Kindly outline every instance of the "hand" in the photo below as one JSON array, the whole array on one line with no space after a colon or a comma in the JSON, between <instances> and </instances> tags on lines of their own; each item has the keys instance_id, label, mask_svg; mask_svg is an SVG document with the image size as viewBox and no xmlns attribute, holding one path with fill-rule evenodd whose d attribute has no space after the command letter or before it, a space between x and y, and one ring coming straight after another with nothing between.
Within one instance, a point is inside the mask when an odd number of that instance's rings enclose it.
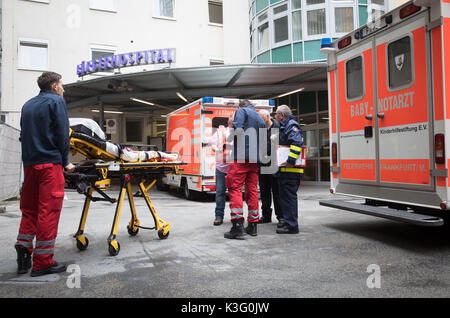
<instances>
[{"instance_id":1,"label":"hand","mask_svg":"<svg viewBox=\"0 0 450 318\"><path fill-rule=\"evenodd\" d=\"M70 163L64 168L66 172L72 173L75 169L75 165L74 165L71 163Z\"/></svg>"},{"instance_id":2,"label":"hand","mask_svg":"<svg viewBox=\"0 0 450 318\"><path fill-rule=\"evenodd\" d=\"M294 166L294 165L287 162L285 162L285 167L288 168L293 168Z\"/></svg>"}]
</instances>

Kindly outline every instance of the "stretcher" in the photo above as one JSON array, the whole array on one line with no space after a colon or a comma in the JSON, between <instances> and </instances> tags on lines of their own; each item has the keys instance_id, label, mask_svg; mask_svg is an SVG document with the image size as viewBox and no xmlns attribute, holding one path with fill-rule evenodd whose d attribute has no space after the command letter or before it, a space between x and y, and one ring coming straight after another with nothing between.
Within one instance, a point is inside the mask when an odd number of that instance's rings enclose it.
<instances>
[{"instance_id":1,"label":"stretcher","mask_svg":"<svg viewBox=\"0 0 450 318\"><path fill-rule=\"evenodd\" d=\"M87 125L80 125L84 128L74 125L71 120L70 139L70 147L72 154L80 153L87 159L77 164L74 172L70 173L65 172L66 187L75 189L86 197L85 199L78 229L74 236L77 248L81 251L86 250L89 244L89 240L84 233L88 212L91 202L104 201L116 204L112 227L107 240L109 255L114 256L119 255L120 245L116 238L120 218L125 197L127 196L131 212L131 219L127 226L128 233L132 236L137 235L140 229L156 230L160 239L165 239L169 236L170 228L170 223L163 220L159 217L150 199L148 191L156 182L159 177L166 173L178 173L180 166L185 164L178 160L177 154L154 151L123 151L120 145L111 144L103 139L90 128L86 130ZM131 185L134 181L138 185L139 193L144 199L154 219L154 227L142 227L137 216ZM111 179L116 179L120 181L119 198L112 198L105 191L111 185ZM94 192L100 196L94 197Z\"/></svg>"}]
</instances>

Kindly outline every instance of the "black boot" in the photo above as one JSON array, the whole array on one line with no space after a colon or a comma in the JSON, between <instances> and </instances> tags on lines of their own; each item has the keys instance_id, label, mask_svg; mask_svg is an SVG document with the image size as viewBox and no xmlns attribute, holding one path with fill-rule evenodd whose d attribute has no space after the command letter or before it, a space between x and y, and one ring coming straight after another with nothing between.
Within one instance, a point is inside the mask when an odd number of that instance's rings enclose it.
<instances>
[{"instance_id":1,"label":"black boot","mask_svg":"<svg viewBox=\"0 0 450 318\"><path fill-rule=\"evenodd\" d=\"M17 246L16 248L17 256L17 260L18 268L17 273L20 274L24 274L28 272L28 271L31 267L31 255L27 249L25 247L21 246Z\"/></svg>"},{"instance_id":2,"label":"black boot","mask_svg":"<svg viewBox=\"0 0 450 318\"><path fill-rule=\"evenodd\" d=\"M224 238L231 239L244 239L245 234L244 229L243 223L244 219L242 218L237 220L232 220L232 227L230 231L225 233L224 234Z\"/></svg>"},{"instance_id":3,"label":"black boot","mask_svg":"<svg viewBox=\"0 0 450 318\"><path fill-rule=\"evenodd\" d=\"M246 233L252 236L257 236L257 222L248 222L248 225L246 229Z\"/></svg>"}]
</instances>

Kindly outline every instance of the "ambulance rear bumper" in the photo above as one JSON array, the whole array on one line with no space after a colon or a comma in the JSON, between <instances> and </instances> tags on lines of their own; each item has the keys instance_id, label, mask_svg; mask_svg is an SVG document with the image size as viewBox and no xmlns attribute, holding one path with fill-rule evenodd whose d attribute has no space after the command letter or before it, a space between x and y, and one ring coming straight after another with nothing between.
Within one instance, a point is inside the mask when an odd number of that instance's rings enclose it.
<instances>
[{"instance_id":1,"label":"ambulance rear bumper","mask_svg":"<svg viewBox=\"0 0 450 318\"><path fill-rule=\"evenodd\" d=\"M384 218L392 220L416 225L421 226L433 227L440 226L444 225L444 220L441 218L433 216L415 213L389 208L373 206L367 205L362 203L358 203L341 200L323 200L318 203L323 206L335 208L368 215Z\"/></svg>"}]
</instances>

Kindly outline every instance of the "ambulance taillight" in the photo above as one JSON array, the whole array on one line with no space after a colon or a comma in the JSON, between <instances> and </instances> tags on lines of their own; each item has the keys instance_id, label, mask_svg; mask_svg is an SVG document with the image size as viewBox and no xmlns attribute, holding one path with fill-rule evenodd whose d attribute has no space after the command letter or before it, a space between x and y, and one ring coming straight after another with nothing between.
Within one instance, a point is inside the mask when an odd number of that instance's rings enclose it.
<instances>
[{"instance_id":1,"label":"ambulance taillight","mask_svg":"<svg viewBox=\"0 0 450 318\"><path fill-rule=\"evenodd\" d=\"M435 160L436 164L445 164L445 145L444 134L436 134L435 137Z\"/></svg>"},{"instance_id":2,"label":"ambulance taillight","mask_svg":"<svg viewBox=\"0 0 450 318\"><path fill-rule=\"evenodd\" d=\"M401 9L399 14L401 19L405 18L419 11L420 11L421 7L417 6L413 4L409 4L411 5L405 6L405 7Z\"/></svg>"},{"instance_id":3,"label":"ambulance taillight","mask_svg":"<svg viewBox=\"0 0 450 318\"><path fill-rule=\"evenodd\" d=\"M334 142L332 144L332 162L333 164L337 164L337 144L338 143Z\"/></svg>"}]
</instances>

